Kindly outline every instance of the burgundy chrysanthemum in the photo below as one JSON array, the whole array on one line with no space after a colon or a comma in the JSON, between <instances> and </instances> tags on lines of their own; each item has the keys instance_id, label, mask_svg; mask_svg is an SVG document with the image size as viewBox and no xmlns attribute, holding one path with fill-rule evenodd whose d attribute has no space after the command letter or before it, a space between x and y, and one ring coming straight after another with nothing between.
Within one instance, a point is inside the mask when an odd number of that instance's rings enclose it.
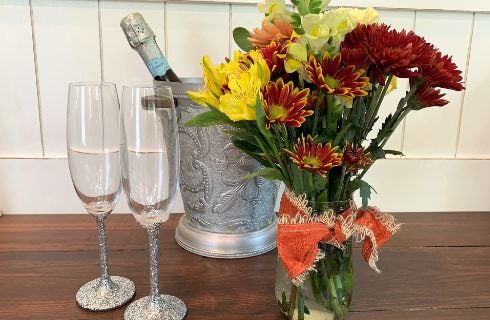
<instances>
[{"instance_id":1,"label":"burgundy chrysanthemum","mask_svg":"<svg viewBox=\"0 0 490 320\"><path fill-rule=\"evenodd\" d=\"M361 146L355 146L351 144L347 144L344 148L343 157L343 162L346 168L349 173L356 174L360 170L373 163L370 153L365 151L365 149Z\"/></svg>"},{"instance_id":2,"label":"burgundy chrysanthemum","mask_svg":"<svg viewBox=\"0 0 490 320\"><path fill-rule=\"evenodd\" d=\"M299 88L295 87L293 82L291 81L285 84L282 78L280 78L275 82L269 82L263 90L264 104L264 111L266 115L266 127L269 129L272 123L283 123L292 127L300 127L305 120L306 117L311 116L314 112L311 110L306 110L305 107L308 99L309 89L300 90Z\"/></svg>"},{"instance_id":3,"label":"burgundy chrysanthemum","mask_svg":"<svg viewBox=\"0 0 490 320\"><path fill-rule=\"evenodd\" d=\"M458 70L456 65L448 55L443 56L441 52L436 50L430 58L428 62L419 68L420 77L410 79L410 84L412 88L416 83L421 82L420 86L417 90L414 97L411 101L412 108L417 109L434 106L444 106L450 102L442 98L446 95L438 88L443 88L456 91L460 91L464 89L462 74L461 70Z\"/></svg>"},{"instance_id":4,"label":"burgundy chrysanthemum","mask_svg":"<svg viewBox=\"0 0 490 320\"><path fill-rule=\"evenodd\" d=\"M272 74L278 75L282 75L284 72L284 61L286 57L287 51L287 46L292 42L289 40L281 42L271 41L271 43L264 47L260 49L265 60Z\"/></svg>"},{"instance_id":5,"label":"burgundy chrysanthemum","mask_svg":"<svg viewBox=\"0 0 490 320\"><path fill-rule=\"evenodd\" d=\"M423 83L418 89L415 94L414 100L410 104L413 109L421 109L427 107L433 107L431 106L441 107L448 104L449 102L448 100L442 99L445 95L445 93L442 93L440 89L437 89L428 85L428 83ZM411 85L413 85L414 81L411 81Z\"/></svg>"},{"instance_id":6,"label":"burgundy chrysanthemum","mask_svg":"<svg viewBox=\"0 0 490 320\"><path fill-rule=\"evenodd\" d=\"M298 168L324 176L331 168L339 166L342 164L342 153L337 152L338 148L337 146L333 147L330 141L324 147L321 142L317 144L313 142L313 139L309 134L306 139L303 135L298 141L293 147L294 152L286 149L284 151L289 155L291 160Z\"/></svg>"},{"instance_id":7,"label":"burgundy chrysanthemum","mask_svg":"<svg viewBox=\"0 0 490 320\"><path fill-rule=\"evenodd\" d=\"M385 75L390 73L400 78L409 78L419 75L416 69L428 61L434 50L432 45L428 44L423 38L417 35L412 31L408 32L404 30L400 31L395 30L384 24L370 24L368 25L358 25L354 30L347 34L341 46L341 53L345 63L348 65L355 65L359 68L367 68L369 65L368 71L371 81L376 78L380 84L384 85L385 81Z\"/></svg>"},{"instance_id":8,"label":"burgundy chrysanthemum","mask_svg":"<svg viewBox=\"0 0 490 320\"><path fill-rule=\"evenodd\" d=\"M364 70L353 65L342 63L341 57L340 53L332 57L327 53L320 59L312 55L305 66L305 69L309 79L322 91L328 94L339 96L343 96L352 99L355 97L368 95L365 89L368 85L368 78L363 76Z\"/></svg>"},{"instance_id":9,"label":"burgundy chrysanthemum","mask_svg":"<svg viewBox=\"0 0 490 320\"><path fill-rule=\"evenodd\" d=\"M462 72L458 69L456 65L448 55L442 56L441 51L436 51L427 64L422 65L419 69L420 77L431 86L434 87L444 88L456 91L460 91L464 89L462 82Z\"/></svg>"}]
</instances>

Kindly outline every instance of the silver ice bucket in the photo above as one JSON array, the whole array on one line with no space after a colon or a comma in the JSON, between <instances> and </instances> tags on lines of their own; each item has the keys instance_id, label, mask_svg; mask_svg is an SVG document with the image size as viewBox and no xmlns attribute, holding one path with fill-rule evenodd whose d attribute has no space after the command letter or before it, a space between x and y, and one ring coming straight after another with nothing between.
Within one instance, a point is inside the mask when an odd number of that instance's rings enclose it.
<instances>
[{"instance_id":1,"label":"silver ice bucket","mask_svg":"<svg viewBox=\"0 0 490 320\"><path fill-rule=\"evenodd\" d=\"M206 111L207 108L195 104L187 98L186 91L199 91L202 87L202 79L184 79L182 83L176 83L155 81L155 85L166 85L171 87L176 101L179 128L180 150L180 187L185 213L180 220L176 230L175 237L180 246L189 251L204 256L218 258L241 258L259 255L274 249L277 229L277 220L274 210L279 183L259 177L244 180L243 177L258 170L261 166L258 162L233 146L228 135L222 132L224 125L205 128L189 128L184 126L185 122L200 113Z\"/></svg>"}]
</instances>

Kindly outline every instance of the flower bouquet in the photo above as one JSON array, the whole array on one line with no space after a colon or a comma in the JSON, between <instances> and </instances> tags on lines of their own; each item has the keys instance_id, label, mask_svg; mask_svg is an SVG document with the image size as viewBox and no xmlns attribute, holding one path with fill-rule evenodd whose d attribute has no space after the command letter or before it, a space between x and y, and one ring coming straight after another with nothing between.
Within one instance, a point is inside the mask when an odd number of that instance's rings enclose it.
<instances>
[{"instance_id":1,"label":"flower bouquet","mask_svg":"<svg viewBox=\"0 0 490 320\"><path fill-rule=\"evenodd\" d=\"M411 31L398 31L382 23L375 9L326 9L327 0L291 0L294 6L289 9L282 0L266 0L259 8L265 15L261 27L250 31L240 27L233 31L234 39L243 52L235 52L233 57L215 67L207 56L202 58L205 86L203 91L187 93L194 101L209 107L207 111L190 120L188 126L226 125L234 145L260 162L264 167L251 175L280 180L287 186L281 201L277 241L279 258L276 279L276 294L280 310L290 319L344 319L352 297L352 238L363 241L362 254L371 267L376 270L377 251L399 228L392 216L367 205L373 188L363 178L376 160L385 158L386 154L401 155L399 151L385 149L386 142L408 113L447 104L441 89L463 90L461 72L448 56L443 54L433 45ZM397 78L409 78L409 90L385 119L379 119L378 113L385 96L396 88ZM361 194L362 206L357 210L351 196L357 191Z\"/></svg>"}]
</instances>

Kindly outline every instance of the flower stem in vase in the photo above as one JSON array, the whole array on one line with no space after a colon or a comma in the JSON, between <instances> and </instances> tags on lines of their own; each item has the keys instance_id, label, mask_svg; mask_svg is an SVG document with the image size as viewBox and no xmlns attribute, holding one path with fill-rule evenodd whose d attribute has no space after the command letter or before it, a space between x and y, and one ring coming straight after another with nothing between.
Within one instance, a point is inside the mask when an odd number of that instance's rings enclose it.
<instances>
[{"instance_id":1,"label":"flower stem in vase","mask_svg":"<svg viewBox=\"0 0 490 320\"><path fill-rule=\"evenodd\" d=\"M305 308L304 301L300 293L297 298L298 298L298 320L304 320L305 314Z\"/></svg>"},{"instance_id":2,"label":"flower stem in vase","mask_svg":"<svg viewBox=\"0 0 490 320\"><path fill-rule=\"evenodd\" d=\"M297 291L298 289L296 285L292 284L290 294L290 301L288 313L288 319L293 319L294 312L296 305L296 301Z\"/></svg>"},{"instance_id":3,"label":"flower stem in vase","mask_svg":"<svg viewBox=\"0 0 490 320\"><path fill-rule=\"evenodd\" d=\"M337 290L333 277L328 277L328 282L329 286L328 287L330 295L330 305L336 316L335 320L342 320L343 318L343 311L337 294Z\"/></svg>"},{"instance_id":4,"label":"flower stem in vase","mask_svg":"<svg viewBox=\"0 0 490 320\"><path fill-rule=\"evenodd\" d=\"M321 272L316 272L311 275L312 288L315 299L317 303L322 303L323 299L322 286L322 278Z\"/></svg>"}]
</instances>

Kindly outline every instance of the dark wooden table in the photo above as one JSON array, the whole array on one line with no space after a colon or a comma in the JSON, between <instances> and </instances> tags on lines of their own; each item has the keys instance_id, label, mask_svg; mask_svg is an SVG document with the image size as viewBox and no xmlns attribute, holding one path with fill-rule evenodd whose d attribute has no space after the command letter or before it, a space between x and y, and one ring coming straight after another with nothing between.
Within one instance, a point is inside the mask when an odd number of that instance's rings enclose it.
<instances>
[{"instance_id":1,"label":"dark wooden table","mask_svg":"<svg viewBox=\"0 0 490 320\"><path fill-rule=\"evenodd\" d=\"M355 294L349 320L398 320L413 319L436 320L490 320L490 213L414 213L396 215L405 224L399 234L382 249L379 266L384 272L380 275L375 274L361 259L359 249L355 253ZM25 215L0 217L0 319L121 319L124 309L100 313L92 313L79 310L74 299L75 291L85 282L98 276L99 271L95 221L87 215ZM193 255L180 248L173 238L178 214L167 223L162 231L160 246L160 285L162 293L173 294L183 299L188 305L188 320L281 319L273 292L276 251L254 258L234 260L217 260ZM130 215L112 215L108 222L109 261L111 274L130 277L137 285L137 298L147 294L149 287L149 273L146 235Z\"/></svg>"}]
</instances>

